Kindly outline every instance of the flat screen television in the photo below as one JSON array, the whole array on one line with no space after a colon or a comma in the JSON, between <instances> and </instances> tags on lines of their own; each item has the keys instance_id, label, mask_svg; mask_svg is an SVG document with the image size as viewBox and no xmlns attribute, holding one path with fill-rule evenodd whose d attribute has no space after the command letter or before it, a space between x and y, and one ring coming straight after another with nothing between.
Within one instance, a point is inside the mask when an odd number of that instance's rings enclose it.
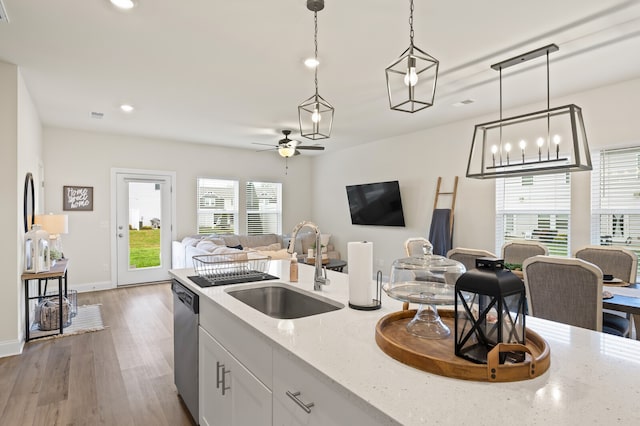
<instances>
[{"instance_id":1,"label":"flat screen television","mask_svg":"<svg viewBox=\"0 0 640 426\"><path fill-rule=\"evenodd\" d=\"M385 182L352 185L348 185L346 189L352 224L360 225L397 226L404 227L405 223L398 180Z\"/></svg>"}]
</instances>

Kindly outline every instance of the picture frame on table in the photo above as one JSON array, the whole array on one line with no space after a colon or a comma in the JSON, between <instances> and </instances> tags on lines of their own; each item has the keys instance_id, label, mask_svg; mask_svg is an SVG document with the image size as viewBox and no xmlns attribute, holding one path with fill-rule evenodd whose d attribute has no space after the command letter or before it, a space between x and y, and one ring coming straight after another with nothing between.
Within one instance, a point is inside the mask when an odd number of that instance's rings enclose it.
<instances>
[{"instance_id":1,"label":"picture frame on table","mask_svg":"<svg viewBox=\"0 0 640 426\"><path fill-rule=\"evenodd\" d=\"M93 211L93 187L87 186L63 186L63 211Z\"/></svg>"}]
</instances>

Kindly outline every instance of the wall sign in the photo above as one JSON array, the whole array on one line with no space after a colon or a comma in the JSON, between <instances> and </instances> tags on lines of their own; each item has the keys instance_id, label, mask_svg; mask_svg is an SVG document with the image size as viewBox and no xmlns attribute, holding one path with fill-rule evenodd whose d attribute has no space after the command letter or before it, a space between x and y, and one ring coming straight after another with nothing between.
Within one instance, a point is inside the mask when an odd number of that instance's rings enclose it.
<instances>
[{"instance_id":1,"label":"wall sign","mask_svg":"<svg viewBox=\"0 0 640 426\"><path fill-rule=\"evenodd\" d=\"M93 187L77 186L63 186L63 211L93 211Z\"/></svg>"}]
</instances>

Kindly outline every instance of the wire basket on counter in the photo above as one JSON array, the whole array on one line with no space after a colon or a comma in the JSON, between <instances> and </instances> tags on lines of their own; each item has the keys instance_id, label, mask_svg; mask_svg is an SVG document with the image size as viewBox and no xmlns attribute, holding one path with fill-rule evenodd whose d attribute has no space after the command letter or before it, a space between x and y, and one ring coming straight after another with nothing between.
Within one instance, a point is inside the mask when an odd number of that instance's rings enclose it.
<instances>
[{"instance_id":1,"label":"wire basket on counter","mask_svg":"<svg viewBox=\"0 0 640 426\"><path fill-rule=\"evenodd\" d=\"M268 273L271 257L253 253L240 252L236 253L205 255L199 255L193 256L193 262L195 270L198 276L208 281L213 285L219 285L264 280L271 276Z\"/></svg>"}]
</instances>

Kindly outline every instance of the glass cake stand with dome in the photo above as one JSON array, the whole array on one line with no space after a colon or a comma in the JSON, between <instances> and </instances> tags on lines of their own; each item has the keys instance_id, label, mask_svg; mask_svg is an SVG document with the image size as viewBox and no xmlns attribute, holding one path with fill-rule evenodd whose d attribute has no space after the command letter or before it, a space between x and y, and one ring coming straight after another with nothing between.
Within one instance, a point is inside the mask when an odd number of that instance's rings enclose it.
<instances>
[{"instance_id":1,"label":"glass cake stand with dome","mask_svg":"<svg viewBox=\"0 0 640 426\"><path fill-rule=\"evenodd\" d=\"M441 339L446 338L451 334L450 330L442 321L437 311L437 305L453 305L455 301L455 284L457 280L466 270L463 264L454 260L442 256L425 253L423 256L409 257L395 260L392 265L389 280L383 287L388 296L406 302L419 304L416 314L406 327L408 332L416 336L429 339Z\"/></svg>"}]
</instances>

